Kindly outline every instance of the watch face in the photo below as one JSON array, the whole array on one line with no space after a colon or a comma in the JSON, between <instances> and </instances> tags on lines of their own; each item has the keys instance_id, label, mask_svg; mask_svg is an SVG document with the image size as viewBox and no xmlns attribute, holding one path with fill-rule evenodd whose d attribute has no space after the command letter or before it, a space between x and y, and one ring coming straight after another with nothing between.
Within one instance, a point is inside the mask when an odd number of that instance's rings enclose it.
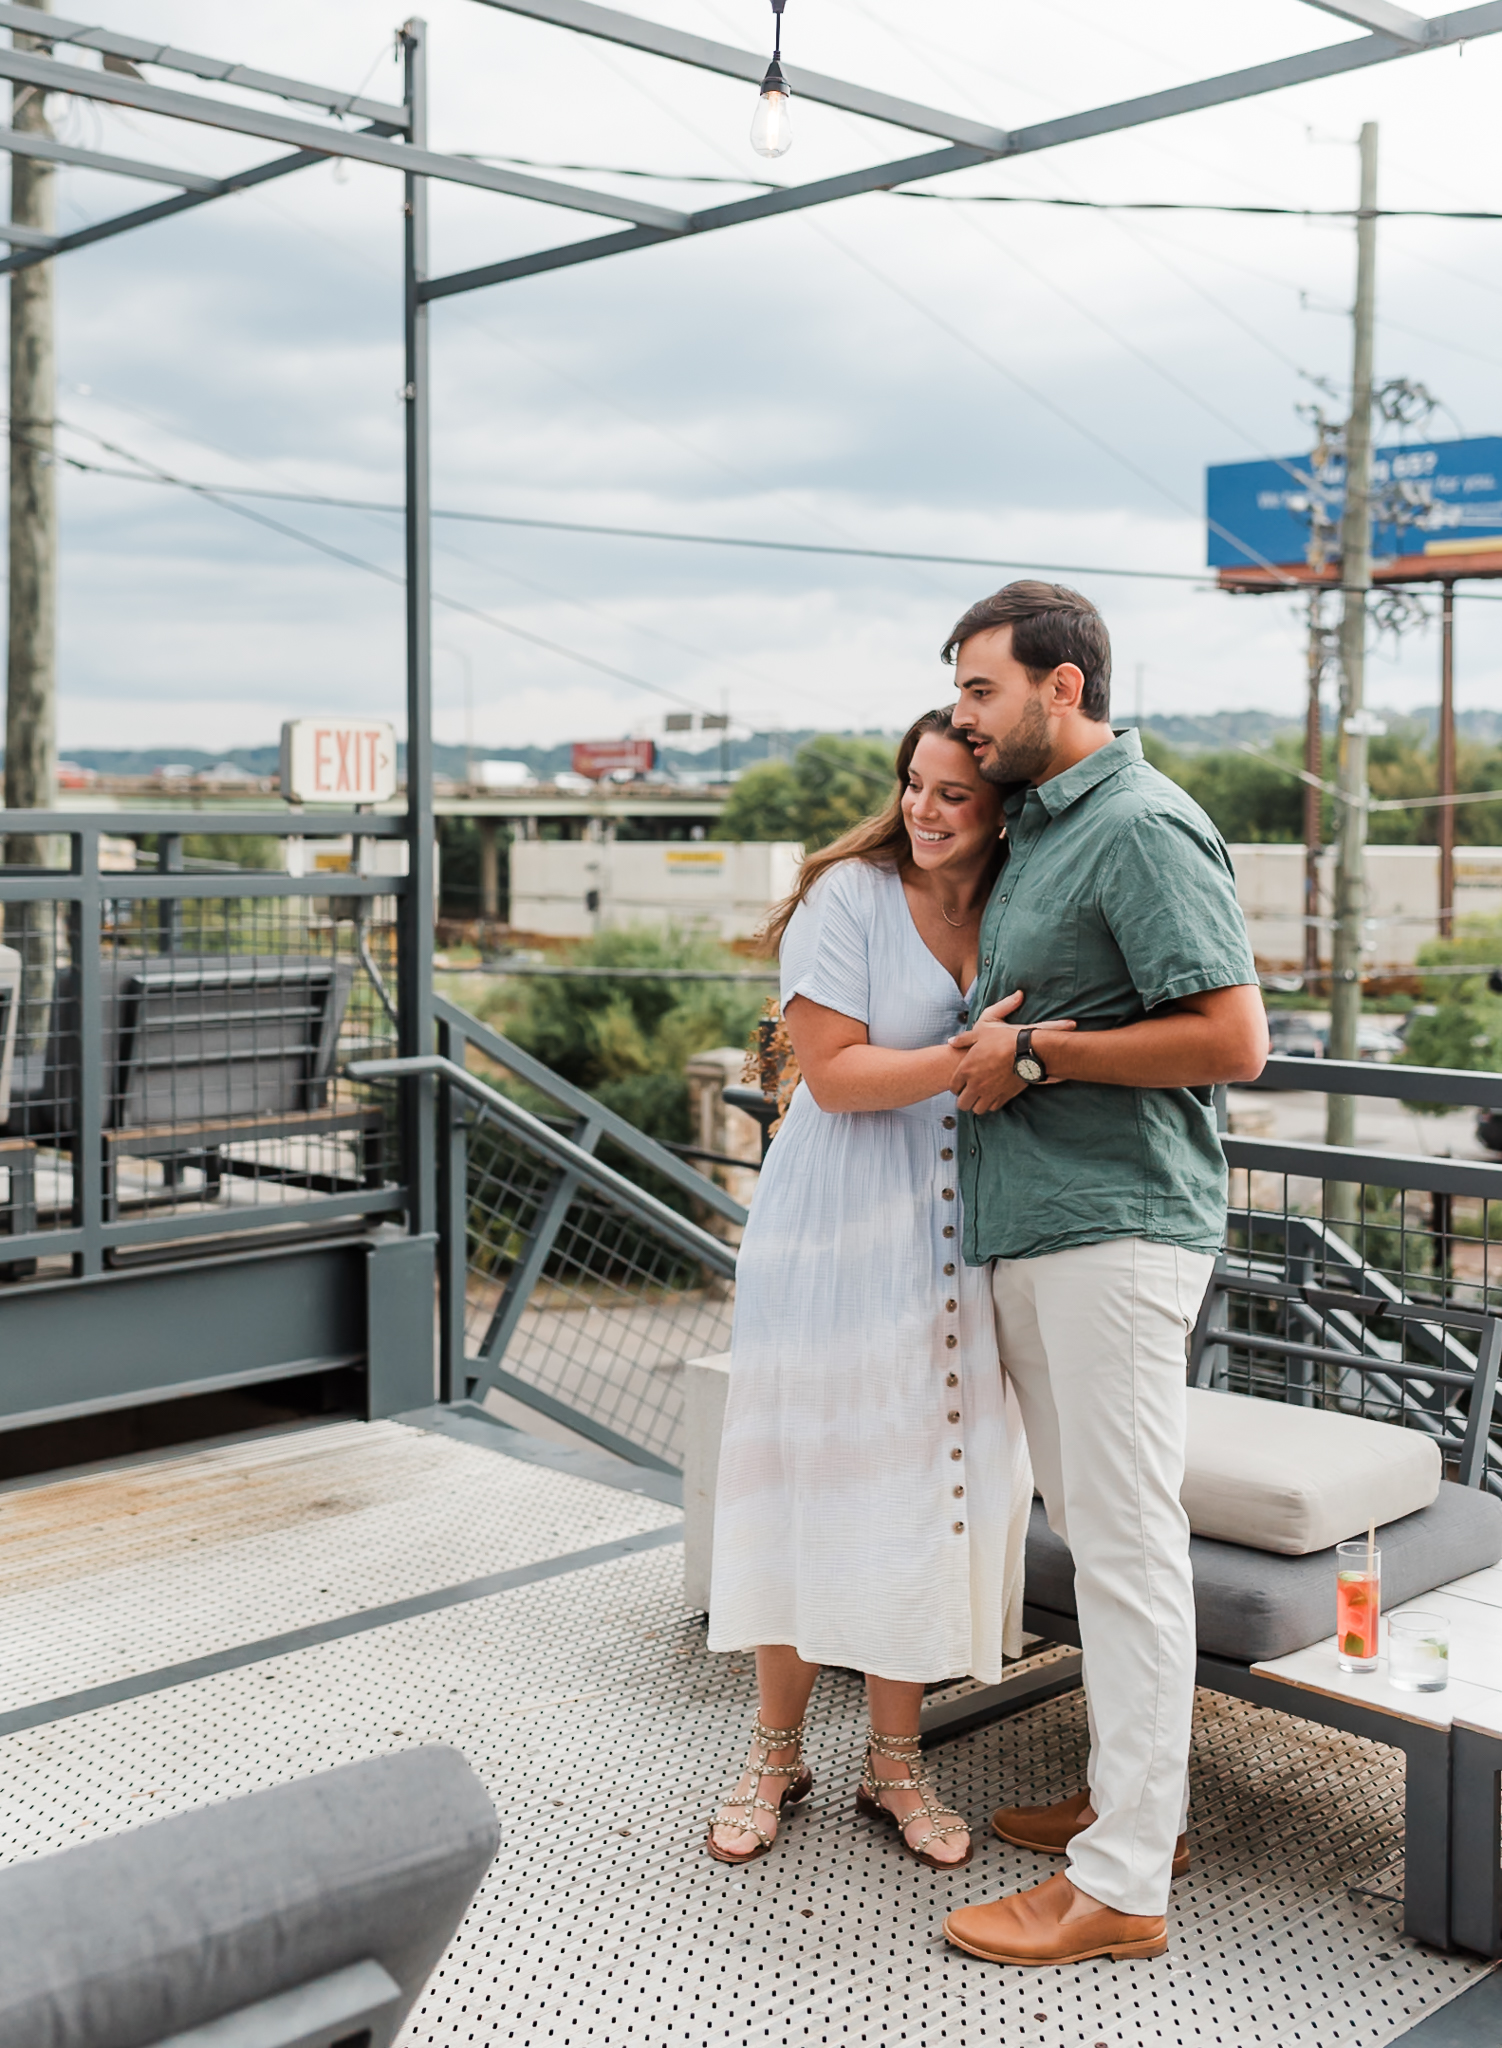
<instances>
[{"instance_id":1,"label":"watch face","mask_svg":"<svg viewBox=\"0 0 1502 2048\"><path fill-rule=\"evenodd\" d=\"M1028 1055L1015 1060L1015 1070L1019 1077L1029 1084L1041 1083L1045 1076L1045 1069L1036 1056Z\"/></svg>"}]
</instances>

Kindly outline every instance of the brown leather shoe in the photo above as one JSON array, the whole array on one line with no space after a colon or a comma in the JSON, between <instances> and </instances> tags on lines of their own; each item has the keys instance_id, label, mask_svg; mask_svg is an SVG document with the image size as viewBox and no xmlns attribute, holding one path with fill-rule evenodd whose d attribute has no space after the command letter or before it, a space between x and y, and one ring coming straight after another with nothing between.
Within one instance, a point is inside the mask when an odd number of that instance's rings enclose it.
<instances>
[{"instance_id":1,"label":"brown leather shoe","mask_svg":"<svg viewBox=\"0 0 1502 2048\"><path fill-rule=\"evenodd\" d=\"M994 1833L1011 1844L1046 1854L1064 1855L1071 1841L1093 1821L1083 1817L1089 1806L1090 1795L1087 1788L1063 1801L1047 1806L996 1809L990 1818ZM1171 1874L1177 1878L1186 1875L1191 1867L1186 1835L1180 1835L1176 1842Z\"/></svg>"},{"instance_id":2,"label":"brown leather shoe","mask_svg":"<svg viewBox=\"0 0 1502 2048\"><path fill-rule=\"evenodd\" d=\"M1101 1957L1122 1960L1158 1956L1168 1949L1164 1916L1133 1916L1100 1905L1066 1924L1062 1916L1076 1895L1067 1877L1060 1872L1036 1887L992 1902L960 1908L947 1916L942 1929L950 1943L970 1954L986 1960L1015 1965L1069 1965Z\"/></svg>"}]
</instances>

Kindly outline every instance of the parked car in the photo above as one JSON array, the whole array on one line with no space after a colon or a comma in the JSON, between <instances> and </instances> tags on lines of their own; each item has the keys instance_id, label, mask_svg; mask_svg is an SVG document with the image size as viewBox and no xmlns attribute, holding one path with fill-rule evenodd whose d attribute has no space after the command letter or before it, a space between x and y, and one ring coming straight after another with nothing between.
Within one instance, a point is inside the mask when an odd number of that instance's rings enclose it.
<instances>
[{"instance_id":1,"label":"parked car","mask_svg":"<svg viewBox=\"0 0 1502 2048\"><path fill-rule=\"evenodd\" d=\"M1325 1056L1325 1035L1322 1028L1312 1023L1306 1015L1298 1012L1275 1011L1268 1014L1271 1053L1276 1056L1319 1059Z\"/></svg>"}]
</instances>

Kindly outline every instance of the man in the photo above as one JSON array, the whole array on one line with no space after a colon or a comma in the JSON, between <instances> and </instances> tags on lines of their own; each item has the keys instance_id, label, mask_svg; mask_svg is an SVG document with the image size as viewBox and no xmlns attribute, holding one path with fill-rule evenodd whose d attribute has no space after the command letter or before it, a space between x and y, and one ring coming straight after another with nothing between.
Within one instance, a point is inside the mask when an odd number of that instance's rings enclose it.
<instances>
[{"instance_id":1,"label":"man","mask_svg":"<svg viewBox=\"0 0 1502 2048\"><path fill-rule=\"evenodd\" d=\"M1184 1463L1186 1346L1223 1232L1227 1192L1211 1086L1256 1078L1268 1053L1266 1021L1225 844L1197 804L1145 762L1136 731L1113 734L1109 721L1110 638L1097 610L1069 588L1019 581L970 608L946 642L960 696L953 723L973 746L983 776L1005 786L1009 855L982 922L976 1010L1017 988L1026 998L1009 1023L982 1022L958 1038L966 1262L991 1264L1000 1351L1016 1389L1049 1522L1073 1555L1091 1739L1087 1789L1055 1808L999 1810L992 1825L1006 1841L1067 1855L1067 1870L1022 1893L951 1913L944 1932L965 1951L1007 1963L1061 1963L1162 1953L1172 1867L1181 1867L1196 1646L1187 1523L1179 1499Z\"/></svg>"}]
</instances>

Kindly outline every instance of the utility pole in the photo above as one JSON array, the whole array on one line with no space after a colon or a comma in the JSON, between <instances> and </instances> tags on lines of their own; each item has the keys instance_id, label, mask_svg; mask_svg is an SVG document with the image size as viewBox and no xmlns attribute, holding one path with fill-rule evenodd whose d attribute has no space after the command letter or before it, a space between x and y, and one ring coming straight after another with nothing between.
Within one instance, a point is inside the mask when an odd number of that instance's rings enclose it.
<instances>
[{"instance_id":1,"label":"utility pole","mask_svg":"<svg viewBox=\"0 0 1502 2048\"><path fill-rule=\"evenodd\" d=\"M1317 786L1322 773L1323 749L1321 691L1325 659L1322 590L1316 585L1309 594L1308 653L1308 680L1304 758L1306 780L1304 786L1304 841L1305 845L1303 970L1307 989L1319 975L1319 860L1322 849L1322 790Z\"/></svg>"},{"instance_id":2,"label":"utility pole","mask_svg":"<svg viewBox=\"0 0 1502 2048\"><path fill-rule=\"evenodd\" d=\"M1346 433L1346 492L1341 537L1341 585L1343 599L1339 633L1341 679L1338 754L1337 848L1329 1055L1345 1061L1357 1058L1365 903L1364 859L1367 825L1367 716L1364 710L1364 656L1371 569L1372 422L1378 131L1376 123L1364 123L1360 133L1360 179L1351 407ZM1327 1099L1327 1143L1348 1146L1354 1142L1355 1098L1331 1094Z\"/></svg>"},{"instance_id":3,"label":"utility pole","mask_svg":"<svg viewBox=\"0 0 1502 2048\"><path fill-rule=\"evenodd\" d=\"M50 260L14 271L9 284L10 432L8 519L9 605L4 797L7 809L48 809L56 802L56 729L55 684L57 524L53 455L55 392L53 270ZM20 1027L25 1050L46 1027L55 968L56 934L48 905L12 905L6 921L22 949L25 972ZM54 169L48 162L14 153L11 157L11 220L51 234L55 220ZM20 131L50 135L43 95L31 87L14 86L11 125ZM45 835L10 834L5 857L14 865L46 866L51 848ZM18 34L13 39L18 50L51 52L46 40ZM50 0L25 0L45 12Z\"/></svg>"},{"instance_id":4,"label":"utility pole","mask_svg":"<svg viewBox=\"0 0 1502 2048\"><path fill-rule=\"evenodd\" d=\"M1456 759L1454 705L1454 580L1443 582L1441 649L1441 698L1437 742L1437 780L1440 797L1453 799L1456 783ZM1441 938L1453 937L1455 818L1453 802L1443 802L1438 809L1439 869L1439 929Z\"/></svg>"}]
</instances>

